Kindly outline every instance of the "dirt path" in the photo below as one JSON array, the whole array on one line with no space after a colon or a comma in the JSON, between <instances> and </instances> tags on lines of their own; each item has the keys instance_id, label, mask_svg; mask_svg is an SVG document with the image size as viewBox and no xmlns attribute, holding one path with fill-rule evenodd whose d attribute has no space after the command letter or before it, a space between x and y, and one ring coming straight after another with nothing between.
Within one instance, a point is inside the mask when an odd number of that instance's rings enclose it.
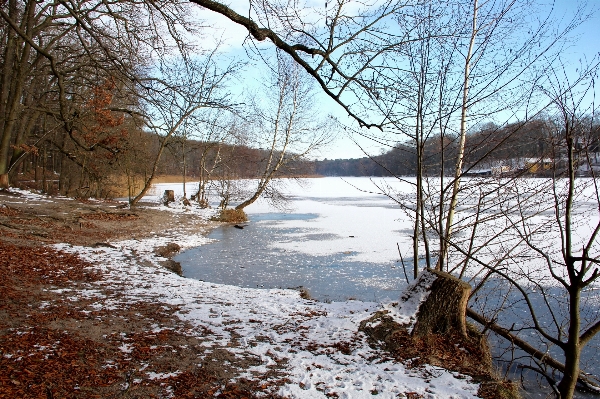
<instances>
[{"instance_id":1,"label":"dirt path","mask_svg":"<svg viewBox=\"0 0 600 399\"><path fill-rule=\"evenodd\" d=\"M260 363L260 359L234 357L226 350L207 350L201 333L188 334L189 326L175 315L178 307L155 303L140 303L127 307L90 307L91 302L71 294L76 291L92 289L108 299L120 296L118 288L102 283L103 275L75 256L51 249L45 244L64 243L86 246L104 246L110 241L166 235L172 231L193 233L208 232L214 224L187 212L175 213L145 207L129 210L115 202L81 201L62 198L28 198L26 193L0 191L0 325L0 398L44 397L49 398L88 398L210 397L225 398L254 397L253 392L262 391L262 397L275 390L240 378L235 385L228 381L252 365Z\"/></svg>"}]
</instances>

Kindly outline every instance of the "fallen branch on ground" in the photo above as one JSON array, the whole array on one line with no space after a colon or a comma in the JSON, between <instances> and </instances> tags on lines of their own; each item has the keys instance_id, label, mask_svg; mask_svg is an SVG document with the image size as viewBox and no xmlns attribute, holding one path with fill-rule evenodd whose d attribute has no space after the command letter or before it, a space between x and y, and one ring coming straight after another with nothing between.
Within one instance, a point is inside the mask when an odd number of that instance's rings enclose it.
<instances>
[{"instance_id":1,"label":"fallen branch on ground","mask_svg":"<svg viewBox=\"0 0 600 399\"><path fill-rule=\"evenodd\" d=\"M476 312L472 308L467 308L466 313L470 318L508 340L533 357L543 363L559 371L564 373L565 368L564 364L553 358L547 353L536 348L524 340L520 338L507 329L498 325L484 316ZM582 371L579 372L578 381L591 391L598 393L600 393L600 383L592 376Z\"/></svg>"}]
</instances>

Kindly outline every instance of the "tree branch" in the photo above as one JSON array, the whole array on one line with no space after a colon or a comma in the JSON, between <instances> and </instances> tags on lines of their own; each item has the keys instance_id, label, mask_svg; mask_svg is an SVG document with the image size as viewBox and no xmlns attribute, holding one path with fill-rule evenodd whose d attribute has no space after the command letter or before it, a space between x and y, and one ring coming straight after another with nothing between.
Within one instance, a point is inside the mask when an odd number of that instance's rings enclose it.
<instances>
[{"instance_id":1,"label":"tree branch","mask_svg":"<svg viewBox=\"0 0 600 399\"><path fill-rule=\"evenodd\" d=\"M564 373L565 369L564 364L551 357L548 353L542 351L534 347L530 344L517 336L507 329L502 327L471 309L472 308L467 308L466 312L467 316L474 320L483 326L488 328L509 341L514 344L537 360L559 371ZM584 372L580 371L578 378L579 382L596 390L600 390L600 384L596 381L592 379ZM600 322L595 326L600 330Z\"/></svg>"},{"instance_id":2,"label":"tree branch","mask_svg":"<svg viewBox=\"0 0 600 399\"><path fill-rule=\"evenodd\" d=\"M342 106L349 116L358 122L361 127L369 128L374 127L383 130L381 124L368 123L351 110L348 105L341 101L339 95L332 92L316 70L312 67L301 57L299 53L303 53L313 56L317 55L327 59L332 67L337 69L337 65L329 59L329 53L317 48L312 48L302 44L290 44L279 37L279 35L272 30L267 28L262 28L252 20L237 13L230 8L218 2L210 0L189 0L191 2L218 13L226 17L236 23L245 27L253 38L259 41L270 39L276 47L288 54L310 75L318 82L324 92L337 103Z\"/></svg>"}]
</instances>

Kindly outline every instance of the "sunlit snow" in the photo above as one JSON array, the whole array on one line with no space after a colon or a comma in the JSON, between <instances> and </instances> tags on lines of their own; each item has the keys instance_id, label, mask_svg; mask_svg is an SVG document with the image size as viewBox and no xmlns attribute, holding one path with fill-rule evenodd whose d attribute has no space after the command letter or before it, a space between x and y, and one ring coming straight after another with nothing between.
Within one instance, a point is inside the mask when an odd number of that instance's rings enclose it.
<instances>
[{"instance_id":1,"label":"sunlit snow","mask_svg":"<svg viewBox=\"0 0 600 399\"><path fill-rule=\"evenodd\" d=\"M299 292L292 290L262 290L210 283L180 277L161 268L152 250L165 241L158 237L138 241L134 240L112 243L116 248L104 247L100 248L74 247L66 244L54 245L57 249L77 253L83 258L92 262L107 275L104 281L119 291L119 295L112 298L98 298L97 305L103 307L150 301L157 301L181 307L177 316L196 327L204 339L210 338L206 345L216 345L240 356L251 354L262 359L262 366L249 369L243 377L258 378L268 365L285 359L290 381L280 389L279 394L292 398L325 398L335 393L342 398L395 398L401 393L412 392L438 398L474 398L479 386L467 379L439 368L428 366L422 369L406 369L403 365L385 359L385 355L369 347L363 334L358 332L358 324L377 310L383 308L381 304L356 301L322 303L300 299ZM199 235L169 238L185 247L206 244L206 238ZM331 350L332 345L340 342L351 342L352 352L347 354Z\"/></svg>"}]
</instances>

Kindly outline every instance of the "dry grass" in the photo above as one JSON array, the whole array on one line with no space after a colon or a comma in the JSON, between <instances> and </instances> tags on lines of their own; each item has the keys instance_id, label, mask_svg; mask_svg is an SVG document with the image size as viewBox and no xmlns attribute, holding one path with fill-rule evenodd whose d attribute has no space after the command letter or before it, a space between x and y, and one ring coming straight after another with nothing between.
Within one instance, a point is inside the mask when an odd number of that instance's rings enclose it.
<instances>
[{"instance_id":1,"label":"dry grass","mask_svg":"<svg viewBox=\"0 0 600 399\"><path fill-rule=\"evenodd\" d=\"M314 300L314 299L311 295L309 290L308 289L304 287L300 287L299 289L300 293L300 297L307 300Z\"/></svg>"},{"instance_id":2,"label":"dry grass","mask_svg":"<svg viewBox=\"0 0 600 399\"><path fill-rule=\"evenodd\" d=\"M183 184L182 176L180 175L159 175L154 178L153 183L153 184L168 183L179 183ZM197 181L197 179L188 176L186 179L186 183L192 182L193 181Z\"/></svg>"},{"instance_id":3,"label":"dry grass","mask_svg":"<svg viewBox=\"0 0 600 399\"><path fill-rule=\"evenodd\" d=\"M144 181L143 177L135 176L128 180L127 176L123 175L119 176L115 175L110 177L110 182L112 198L125 198L130 195L135 196L141 191L144 185ZM166 183L182 183L182 177L177 175L168 175L164 176L158 176L153 179L153 184ZM131 193L129 191L128 183L131 184Z\"/></svg>"},{"instance_id":4,"label":"dry grass","mask_svg":"<svg viewBox=\"0 0 600 399\"><path fill-rule=\"evenodd\" d=\"M242 223L248 220L247 216L243 210L233 209L225 209L221 211L220 210L219 214L214 217L213 220L216 221L228 223Z\"/></svg>"}]
</instances>

